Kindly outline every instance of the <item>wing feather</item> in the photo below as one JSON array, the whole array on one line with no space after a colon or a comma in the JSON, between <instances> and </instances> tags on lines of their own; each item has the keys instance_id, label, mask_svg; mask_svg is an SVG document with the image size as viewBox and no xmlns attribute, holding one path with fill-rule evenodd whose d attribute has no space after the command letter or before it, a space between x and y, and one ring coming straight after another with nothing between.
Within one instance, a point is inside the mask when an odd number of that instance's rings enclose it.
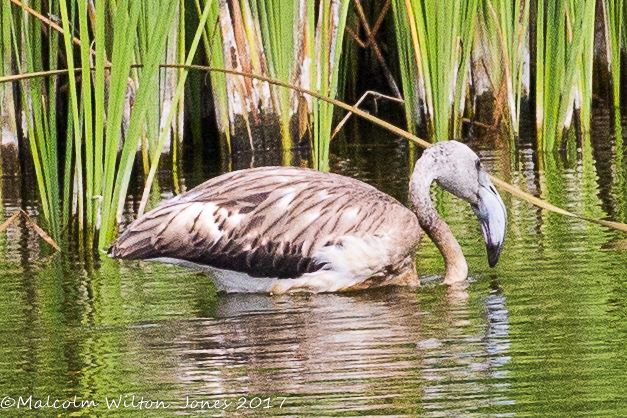
<instances>
[{"instance_id":1,"label":"wing feather","mask_svg":"<svg viewBox=\"0 0 627 418\"><path fill-rule=\"evenodd\" d=\"M400 235L399 242L418 239L419 231L415 215L397 201L365 183L338 175L291 167L265 167L234 172L212 179L193 189L172 199L133 222L108 251L115 258L144 259L170 257L221 268L244 272L252 276L290 278L327 267L314 256L325 246L338 245L343 238L350 236L361 238L383 232Z\"/></svg>"}]
</instances>

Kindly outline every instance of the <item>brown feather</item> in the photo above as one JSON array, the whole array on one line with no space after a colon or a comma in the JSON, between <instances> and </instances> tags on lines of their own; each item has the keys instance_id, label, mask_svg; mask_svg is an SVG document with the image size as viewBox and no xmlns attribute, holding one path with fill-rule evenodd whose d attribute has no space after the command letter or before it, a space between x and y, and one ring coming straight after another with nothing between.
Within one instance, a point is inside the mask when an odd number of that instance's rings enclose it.
<instances>
[{"instance_id":1,"label":"brown feather","mask_svg":"<svg viewBox=\"0 0 627 418\"><path fill-rule=\"evenodd\" d=\"M292 167L265 167L229 173L210 180L195 188L166 202L132 223L108 251L114 258L143 259L169 257L220 268L243 272L255 277L293 278L328 267L313 256L326 245L341 245L341 240L348 236L362 238L392 235L398 245L398 259L404 259L419 240L420 229L415 215L397 201L365 183L339 175Z\"/></svg>"}]
</instances>

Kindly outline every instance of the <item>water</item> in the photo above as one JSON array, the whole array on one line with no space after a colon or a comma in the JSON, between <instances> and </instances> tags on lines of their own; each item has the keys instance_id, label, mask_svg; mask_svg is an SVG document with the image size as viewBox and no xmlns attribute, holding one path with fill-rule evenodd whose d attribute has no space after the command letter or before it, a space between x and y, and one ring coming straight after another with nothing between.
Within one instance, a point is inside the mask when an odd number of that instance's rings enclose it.
<instances>
[{"instance_id":1,"label":"water","mask_svg":"<svg viewBox=\"0 0 627 418\"><path fill-rule=\"evenodd\" d=\"M478 223L467 205L434 189L436 205L456 234L468 259L471 275L466 299L451 296L442 282L443 263L434 245L425 240L416 257L424 285L419 291L391 288L344 294L278 296L217 294L208 276L161 264L104 260L95 266L79 264L71 255L56 255L22 222L0 235L0 397L2 416L47 416L271 416L566 417L581 416L622 417L627 415L627 345L627 288L625 236L602 227L548 213L503 193L509 213L507 239L501 260L495 269L488 268ZM511 158L508 149L474 144L491 172L576 213L625 221L624 174L616 163L622 142L609 135L604 124L586 145L576 144L542 168L532 149L523 145ZM332 170L367 181L405 202L410 161L404 143L377 131L359 144L336 144ZM0 219L14 212L24 198L31 213L36 214L32 196L20 195L18 179L4 178ZM203 172L190 172L184 177L189 188L215 172L208 166ZM166 184L161 191L167 196L172 193Z\"/></svg>"}]
</instances>

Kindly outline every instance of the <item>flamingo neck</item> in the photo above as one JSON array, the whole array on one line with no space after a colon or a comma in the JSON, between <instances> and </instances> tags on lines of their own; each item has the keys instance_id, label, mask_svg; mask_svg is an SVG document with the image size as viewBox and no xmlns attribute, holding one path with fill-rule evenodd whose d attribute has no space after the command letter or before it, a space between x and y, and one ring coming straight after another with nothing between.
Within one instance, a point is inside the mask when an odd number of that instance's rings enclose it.
<instances>
[{"instance_id":1,"label":"flamingo neck","mask_svg":"<svg viewBox=\"0 0 627 418\"><path fill-rule=\"evenodd\" d=\"M460 246L447 224L439 215L434 206L429 193L431 183L438 177L438 165L431 155L424 155L416 164L410 183L410 190L411 198L420 226L436 245L445 260L446 273L444 283L451 284L462 282L467 278L468 267Z\"/></svg>"}]
</instances>

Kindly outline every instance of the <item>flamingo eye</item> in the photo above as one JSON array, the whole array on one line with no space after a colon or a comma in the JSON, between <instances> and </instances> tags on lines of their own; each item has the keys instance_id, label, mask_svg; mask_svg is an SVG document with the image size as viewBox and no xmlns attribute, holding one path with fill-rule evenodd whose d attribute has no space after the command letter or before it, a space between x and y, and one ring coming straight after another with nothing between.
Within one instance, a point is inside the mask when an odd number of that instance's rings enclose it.
<instances>
[{"instance_id":1,"label":"flamingo eye","mask_svg":"<svg viewBox=\"0 0 627 418\"><path fill-rule=\"evenodd\" d=\"M478 158L475 163L477 171L480 171L482 168L482 164L480 160Z\"/></svg>"}]
</instances>

